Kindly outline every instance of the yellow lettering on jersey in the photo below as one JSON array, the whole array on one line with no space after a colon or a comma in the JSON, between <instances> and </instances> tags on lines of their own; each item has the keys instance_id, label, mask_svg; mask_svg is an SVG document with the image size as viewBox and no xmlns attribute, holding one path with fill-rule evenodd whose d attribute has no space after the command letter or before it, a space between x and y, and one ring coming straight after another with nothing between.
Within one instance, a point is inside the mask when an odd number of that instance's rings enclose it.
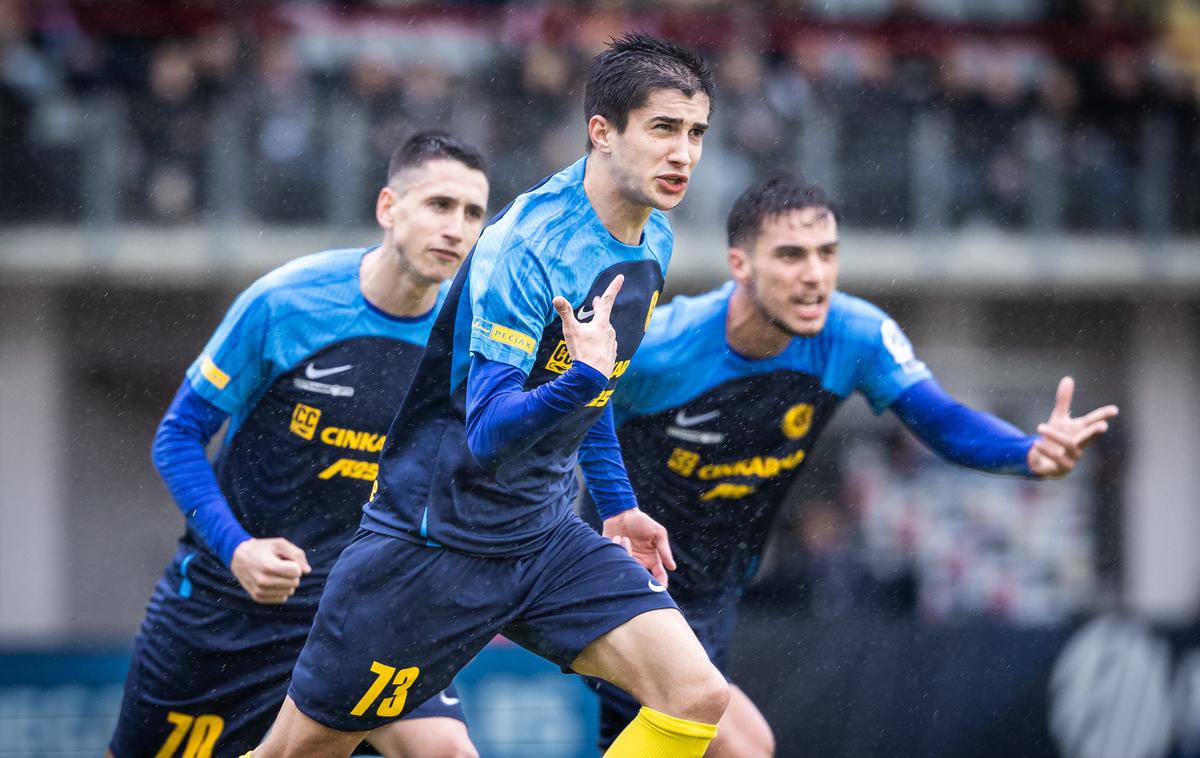
<instances>
[{"instance_id":1,"label":"yellow lettering on jersey","mask_svg":"<svg viewBox=\"0 0 1200 758\"><path fill-rule=\"evenodd\" d=\"M791 439L799 439L807 435L812 425L814 409L812 405L805 402L791 406L786 412L781 422L781 429L785 436Z\"/></svg>"},{"instance_id":2,"label":"yellow lettering on jersey","mask_svg":"<svg viewBox=\"0 0 1200 758\"><path fill-rule=\"evenodd\" d=\"M589 407L603 407L607 405L613 393L613 390L604 390L595 398L586 405Z\"/></svg>"},{"instance_id":3,"label":"yellow lettering on jersey","mask_svg":"<svg viewBox=\"0 0 1200 758\"><path fill-rule=\"evenodd\" d=\"M561 374L566 372L570 368L572 361L567 347L565 341L560 340L551 355L545 366L546 370Z\"/></svg>"},{"instance_id":4,"label":"yellow lettering on jersey","mask_svg":"<svg viewBox=\"0 0 1200 758\"><path fill-rule=\"evenodd\" d=\"M230 379L229 375L220 369L212 360L209 356L205 355L201 360L200 371L201 375L219 390L224 390Z\"/></svg>"},{"instance_id":5,"label":"yellow lettering on jersey","mask_svg":"<svg viewBox=\"0 0 1200 758\"><path fill-rule=\"evenodd\" d=\"M291 432L306 440L312 440L316 431L321 414L321 410L298 402L293 411L289 428Z\"/></svg>"},{"instance_id":6,"label":"yellow lettering on jersey","mask_svg":"<svg viewBox=\"0 0 1200 758\"><path fill-rule=\"evenodd\" d=\"M318 478L324 480L339 476L370 481L377 478L378 470L378 463L347 458L343 458L336 461L319 473Z\"/></svg>"},{"instance_id":7,"label":"yellow lettering on jersey","mask_svg":"<svg viewBox=\"0 0 1200 758\"><path fill-rule=\"evenodd\" d=\"M668 469L684 477L690 477L699 463L700 457L697 453L676 447L671 453L667 462Z\"/></svg>"},{"instance_id":8,"label":"yellow lettering on jersey","mask_svg":"<svg viewBox=\"0 0 1200 758\"><path fill-rule=\"evenodd\" d=\"M329 446L357 450L367 452L380 452L385 442L386 436L381 434L333 427L327 427L321 431L320 441Z\"/></svg>"},{"instance_id":9,"label":"yellow lettering on jersey","mask_svg":"<svg viewBox=\"0 0 1200 758\"><path fill-rule=\"evenodd\" d=\"M534 354L537 342L530 336L510 328L497 324L492 324L488 337L492 340L518 349L529 354Z\"/></svg>"},{"instance_id":10,"label":"yellow lettering on jersey","mask_svg":"<svg viewBox=\"0 0 1200 758\"><path fill-rule=\"evenodd\" d=\"M659 291L655 291L652 295L645 321L644 328L644 332L648 330L649 325L653 313L659 298Z\"/></svg>"},{"instance_id":11,"label":"yellow lettering on jersey","mask_svg":"<svg viewBox=\"0 0 1200 758\"><path fill-rule=\"evenodd\" d=\"M773 478L795 469L805 458L806 450L797 450L783 457L767 456L756 456L732 462L711 464L700 467L696 474L700 480L720 479L730 477L741 477L765 479Z\"/></svg>"},{"instance_id":12,"label":"yellow lettering on jersey","mask_svg":"<svg viewBox=\"0 0 1200 758\"><path fill-rule=\"evenodd\" d=\"M614 369L609 378L620 378L626 371L630 363L630 360L624 360L615 362Z\"/></svg>"},{"instance_id":13,"label":"yellow lettering on jersey","mask_svg":"<svg viewBox=\"0 0 1200 758\"><path fill-rule=\"evenodd\" d=\"M707 491L701 497L702 502L720 498L723 499L737 499L742 498L752 493L757 489L754 486L722 482L715 487Z\"/></svg>"}]
</instances>

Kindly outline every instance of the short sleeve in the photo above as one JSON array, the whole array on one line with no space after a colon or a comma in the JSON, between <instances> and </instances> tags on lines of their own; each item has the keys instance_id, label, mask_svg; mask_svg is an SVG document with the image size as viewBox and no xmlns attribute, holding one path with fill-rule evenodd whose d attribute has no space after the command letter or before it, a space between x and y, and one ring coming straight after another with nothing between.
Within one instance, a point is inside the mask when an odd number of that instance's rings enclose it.
<instances>
[{"instance_id":1,"label":"short sleeve","mask_svg":"<svg viewBox=\"0 0 1200 758\"><path fill-rule=\"evenodd\" d=\"M470 293L472 316L470 351L487 359L512 365L527 374L532 368L543 330L553 317L553 295L545 270L531 252L521 249L511 249L489 261L474 261L470 274Z\"/></svg>"},{"instance_id":2,"label":"short sleeve","mask_svg":"<svg viewBox=\"0 0 1200 758\"><path fill-rule=\"evenodd\" d=\"M269 375L269 367L264 355L264 343L269 324L268 291L259 283L246 290L235 301L201 353L187 371L187 379L195 392L225 413L236 416L258 396L260 388Z\"/></svg>"},{"instance_id":3,"label":"short sleeve","mask_svg":"<svg viewBox=\"0 0 1200 758\"><path fill-rule=\"evenodd\" d=\"M864 358L861 363L857 387L865 396L876 414L880 413L911 386L932 376L925 364L916 358L912 343L894 320L885 317L865 345Z\"/></svg>"}]
</instances>

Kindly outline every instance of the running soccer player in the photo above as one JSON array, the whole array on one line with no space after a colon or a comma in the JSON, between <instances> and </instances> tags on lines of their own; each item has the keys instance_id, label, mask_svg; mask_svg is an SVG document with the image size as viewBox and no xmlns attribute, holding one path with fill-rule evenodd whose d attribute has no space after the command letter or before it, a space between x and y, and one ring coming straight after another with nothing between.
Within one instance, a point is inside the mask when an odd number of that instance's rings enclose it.
<instances>
[{"instance_id":1,"label":"running soccer player","mask_svg":"<svg viewBox=\"0 0 1200 758\"><path fill-rule=\"evenodd\" d=\"M663 529L636 509L621 465L609 398L641 340L661 290L672 249L672 232L664 214L683 198L707 128L713 87L707 64L689 49L645 35L631 34L616 40L590 63L585 85L588 155L519 197L487 227L452 287L380 459L379 490L366 508L361 530L334 567L280 716L254 758L344 756L368 732L408 713L435 694L498 632L567 669L613 681L645 706L612 745L609 757L701 756L728 699L728 688L665 590L665 566L673 566ZM641 555L649 571L619 545L598 535L573 513L577 451L589 479L607 483L593 494L602 508L621 513L619 541Z\"/></svg>"},{"instance_id":2,"label":"running soccer player","mask_svg":"<svg viewBox=\"0 0 1200 758\"><path fill-rule=\"evenodd\" d=\"M338 555L353 536L375 476L386 427L403 397L452 276L480 234L488 199L488 181L480 153L447 134L416 134L394 153L375 205L384 240L374 248L327 251L296 259L261 278L239 297L188 373L157 431L153 460L188 522L177 552L155 588L136 645L110 753L115 758L236 755L259 743L285 697L291 670L309 632L323 586ZM457 697L447 679L446 688L406 718L363 737L386 757L475 756ZM205 457L205 446L228 419L228 431L214 470Z\"/></svg>"},{"instance_id":3,"label":"running soccer player","mask_svg":"<svg viewBox=\"0 0 1200 758\"><path fill-rule=\"evenodd\" d=\"M896 322L870 303L837 291L838 231L836 212L820 188L785 176L757 182L738 198L728 218L728 263L734 280L702 296L677 298L659 309L613 400L622 454L640 507L667 528L678 567L672 576L671 593L716 665L724 671L740 595L763 548L775 512L833 412L853 391L861 392L877 414L889 408L925 443L950 461L984 471L1047 478L1069 474L1090 441L1104 432L1118 408L1109 405L1077 418L1070 417L1073 380L1061 380L1053 412L1034 437L996 418L957 403L939 386ZM774 748L772 732L762 715L742 691L731 685L731 700L708 756L770 756ZM637 700L607 683L595 683L601 693L602 744L612 739L637 712ZM604 534L621 534L619 519L604 520Z\"/></svg>"}]
</instances>

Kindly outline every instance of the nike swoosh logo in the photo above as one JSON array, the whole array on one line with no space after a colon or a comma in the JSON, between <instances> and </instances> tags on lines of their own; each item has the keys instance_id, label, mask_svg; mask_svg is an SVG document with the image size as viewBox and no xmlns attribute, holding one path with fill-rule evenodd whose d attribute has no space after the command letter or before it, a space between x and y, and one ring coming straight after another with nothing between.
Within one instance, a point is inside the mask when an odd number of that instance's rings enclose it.
<instances>
[{"instance_id":1,"label":"nike swoosh logo","mask_svg":"<svg viewBox=\"0 0 1200 758\"><path fill-rule=\"evenodd\" d=\"M663 586L656 584L652 578L648 583L648 586L651 591L658 593L665 592L667 588Z\"/></svg>"},{"instance_id":2,"label":"nike swoosh logo","mask_svg":"<svg viewBox=\"0 0 1200 758\"><path fill-rule=\"evenodd\" d=\"M685 411L680 411L675 418L675 425L682 427L691 427L696 425L716 418L720 416L721 412L720 410L713 411L693 416L687 416Z\"/></svg>"},{"instance_id":3,"label":"nike swoosh logo","mask_svg":"<svg viewBox=\"0 0 1200 758\"><path fill-rule=\"evenodd\" d=\"M306 377L310 379L315 380L328 376L346 371L351 369L353 365L346 365L322 369L315 368L315 364L311 363L306 366L305 373Z\"/></svg>"},{"instance_id":4,"label":"nike swoosh logo","mask_svg":"<svg viewBox=\"0 0 1200 758\"><path fill-rule=\"evenodd\" d=\"M594 314L594 309L585 306L581 307L577 313L577 319L581 321L591 318Z\"/></svg>"},{"instance_id":5,"label":"nike swoosh logo","mask_svg":"<svg viewBox=\"0 0 1200 758\"><path fill-rule=\"evenodd\" d=\"M452 697L448 696L444 691L439 694L439 698L444 705L451 706L456 705L460 702L460 698Z\"/></svg>"}]
</instances>

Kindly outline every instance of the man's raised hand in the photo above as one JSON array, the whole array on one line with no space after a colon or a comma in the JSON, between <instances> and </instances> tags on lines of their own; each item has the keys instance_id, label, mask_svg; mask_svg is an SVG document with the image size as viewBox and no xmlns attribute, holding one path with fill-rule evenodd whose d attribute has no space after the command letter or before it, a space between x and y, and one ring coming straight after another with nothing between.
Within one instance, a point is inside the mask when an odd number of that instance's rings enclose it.
<instances>
[{"instance_id":1,"label":"man's raised hand","mask_svg":"<svg viewBox=\"0 0 1200 758\"><path fill-rule=\"evenodd\" d=\"M264 604L282 604L295 592L302 576L312 572L302 549L283 538L252 539L243 541L236 547L231 560L230 568L240 584L255 601Z\"/></svg>"},{"instance_id":2,"label":"man's raised hand","mask_svg":"<svg viewBox=\"0 0 1200 758\"><path fill-rule=\"evenodd\" d=\"M615 366L617 351L616 333L610 322L610 315L617 296L623 284L624 275L617 275L602 294L592 299L593 314L591 321L584 323L577 319L570 303L560 295L554 298L553 305L562 320L563 338L572 360L581 362L600 372L606 377L611 376Z\"/></svg>"},{"instance_id":3,"label":"man's raised hand","mask_svg":"<svg viewBox=\"0 0 1200 758\"><path fill-rule=\"evenodd\" d=\"M1094 439L1108 430L1108 420L1119 414L1116 405L1106 405L1080 417L1071 418L1070 407L1075 387L1074 380L1068 376L1061 379L1057 389L1055 406L1047 422L1038 425L1037 430L1039 437L1030 449L1027 458L1028 467L1037 476L1047 478L1062 477L1072 471L1085 449Z\"/></svg>"}]
</instances>

